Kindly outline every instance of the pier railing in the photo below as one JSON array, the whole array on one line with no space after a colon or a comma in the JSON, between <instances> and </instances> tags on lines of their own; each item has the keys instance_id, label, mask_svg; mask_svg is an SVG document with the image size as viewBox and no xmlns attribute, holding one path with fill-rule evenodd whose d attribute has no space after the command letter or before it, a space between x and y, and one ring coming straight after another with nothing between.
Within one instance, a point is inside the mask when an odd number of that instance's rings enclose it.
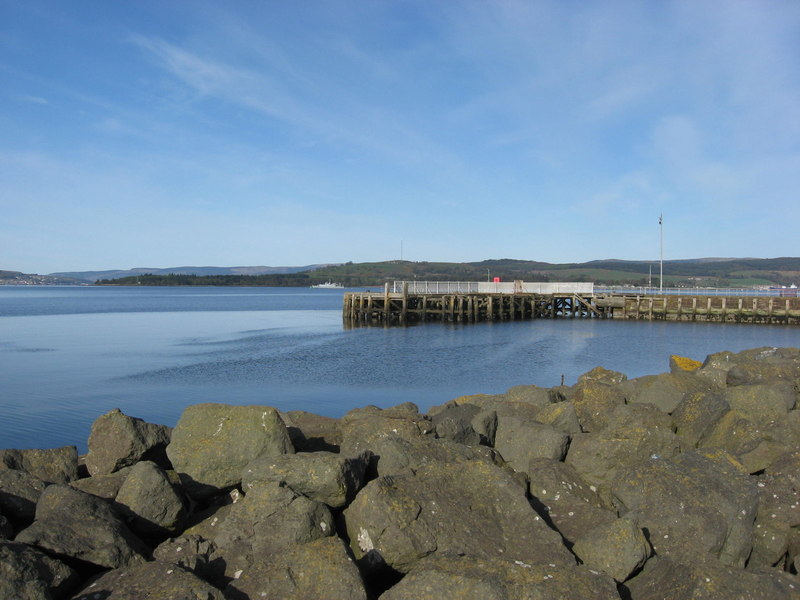
<instances>
[{"instance_id":1,"label":"pier railing","mask_svg":"<svg viewBox=\"0 0 800 600\"><path fill-rule=\"evenodd\" d=\"M569 294L592 295L594 291L594 284L589 282L560 282L556 283L544 282L525 282L521 281L503 282L460 282L438 281L394 281L392 287L392 293L402 293L406 285L409 294L538 294L546 295L559 294Z\"/></svg>"},{"instance_id":2,"label":"pier railing","mask_svg":"<svg viewBox=\"0 0 800 600\"><path fill-rule=\"evenodd\" d=\"M678 287L674 288L643 287L624 286L595 286L594 290L595 294L610 294L631 296L636 295L704 296L788 297L799 297L798 288L771 288L767 289L745 288Z\"/></svg>"}]
</instances>

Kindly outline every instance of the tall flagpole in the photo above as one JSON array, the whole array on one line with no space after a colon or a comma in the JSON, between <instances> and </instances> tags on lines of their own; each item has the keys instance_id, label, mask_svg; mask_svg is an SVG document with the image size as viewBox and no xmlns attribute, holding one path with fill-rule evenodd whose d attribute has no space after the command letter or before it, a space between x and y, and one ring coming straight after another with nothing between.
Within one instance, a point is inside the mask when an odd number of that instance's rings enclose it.
<instances>
[{"instance_id":1,"label":"tall flagpole","mask_svg":"<svg viewBox=\"0 0 800 600\"><path fill-rule=\"evenodd\" d=\"M663 296L663 214L660 214L659 218L660 234L660 292Z\"/></svg>"}]
</instances>

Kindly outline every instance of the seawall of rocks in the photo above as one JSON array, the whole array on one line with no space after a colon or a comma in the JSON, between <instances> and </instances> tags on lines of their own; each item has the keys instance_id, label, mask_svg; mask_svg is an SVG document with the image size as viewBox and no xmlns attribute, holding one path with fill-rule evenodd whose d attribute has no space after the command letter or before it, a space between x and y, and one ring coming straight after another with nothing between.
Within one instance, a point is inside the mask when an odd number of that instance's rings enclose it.
<instances>
[{"instance_id":1,"label":"seawall of rocks","mask_svg":"<svg viewBox=\"0 0 800 600\"><path fill-rule=\"evenodd\" d=\"M668 373L633 379L599 367L581 376L574 387L516 386L503 394L460 397L421 414L412 402L387 409L362 407L337 420L300 411L282 413L268 406L195 405L187 408L174 429L146 422L114 410L95 420L84 457L71 447L43 450L0 450L0 598L106 600L161 599L326 599L437 600L443 597L508 600L594 599L655 600L800 599L800 409L800 348L761 348L738 353L720 352L700 362L673 356Z\"/></svg>"}]
</instances>

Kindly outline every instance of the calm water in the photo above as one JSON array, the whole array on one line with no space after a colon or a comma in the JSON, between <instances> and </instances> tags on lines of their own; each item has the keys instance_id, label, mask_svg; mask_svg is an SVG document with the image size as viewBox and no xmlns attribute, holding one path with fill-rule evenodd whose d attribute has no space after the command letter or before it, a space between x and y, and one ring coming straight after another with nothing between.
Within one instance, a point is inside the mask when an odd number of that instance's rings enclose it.
<instances>
[{"instance_id":1,"label":"calm water","mask_svg":"<svg viewBox=\"0 0 800 600\"><path fill-rule=\"evenodd\" d=\"M567 384L597 365L624 372L630 377L667 371L669 355L680 354L702 360L708 353L762 346L800 346L800 331L797 327L578 320L517 322L459 326L435 324L405 328L344 330L341 318L342 291L292 288L172 288L16 287L0 286L0 448L54 447L74 443L83 453L93 419L113 408L152 422L174 425L186 405L202 402L270 405L283 410L301 409L336 417L355 407L370 404L386 407L406 401L416 402L422 410L460 395L483 392L497 394L516 384L559 385L563 373Z\"/></svg>"}]
</instances>

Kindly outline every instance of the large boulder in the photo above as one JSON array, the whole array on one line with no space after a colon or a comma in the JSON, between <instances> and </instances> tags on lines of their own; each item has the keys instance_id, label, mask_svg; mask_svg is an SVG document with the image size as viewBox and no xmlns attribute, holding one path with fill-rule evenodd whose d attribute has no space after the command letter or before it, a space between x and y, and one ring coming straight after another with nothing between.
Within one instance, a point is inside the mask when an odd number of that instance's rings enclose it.
<instances>
[{"instance_id":1,"label":"large boulder","mask_svg":"<svg viewBox=\"0 0 800 600\"><path fill-rule=\"evenodd\" d=\"M620 372L607 369L601 366L599 366L583 374L578 377L578 383L585 383L589 382L605 384L611 386L619 384L627 380L627 375Z\"/></svg>"},{"instance_id":2,"label":"large boulder","mask_svg":"<svg viewBox=\"0 0 800 600\"><path fill-rule=\"evenodd\" d=\"M784 469L791 464L792 456L787 455L777 462L778 467L767 472L757 478L759 501L754 534L754 547L748 562L748 567L769 567L782 565L785 561L794 529L800 526L800 486L794 478L795 473L787 473ZM795 456L800 456L800 452L794 452Z\"/></svg>"},{"instance_id":3,"label":"large boulder","mask_svg":"<svg viewBox=\"0 0 800 600\"><path fill-rule=\"evenodd\" d=\"M541 408L557 401L557 397L548 388L544 388L534 385L519 385L510 388L506 391L505 396L508 401L515 402L521 402L530 404Z\"/></svg>"},{"instance_id":4,"label":"large boulder","mask_svg":"<svg viewBox=\"0 0 800 600\"><path fill-rule=\"evenodd\" d=\"M381 600L438 600L445 598L492 600L559 600L570 599L619 600L614 581L608 576L583 566L528 563L496 557L491 558L437 553L418 562L404 578L381 596Z\"/></svg>"},{"instance_id":5,"label":"large boulder","mask_svg":"<svg viewBox=\"0 0 800 600\"><path fill-rule=\"evenodd\" d=\"M408 439L434 433L434 425L429 416L419 414L418 408L413 403L406 403L387 409L382 409L372 406L351 410L341 420L342 438L341 453L350 456L355 456L366 450L371 450L370 444L374 439L392 435Z\"/></svg>"},{"instance_id":6,"label":"large boulder","mask_svg":"<svg viewBox=\"0 0 800 600\"><path fill-rule=\"evenodd\" d=\"M114 409L100 417L93 423L88 441L88 453L84 462L90 475L107 474L132 465L141 460L151 460L165 468L169 467L164 450L170 441L170 427L148 423L140 419L128 416L118 409Z\"/></svg>"},{"instance_id":7,"label":"large boulder","mask_svg":"<svg viewBox=\"0 0 800 600\"><path fill-rule=\"evenodd\" d=\"M367 571L379 570L385 566L400 572L408 572L421 559L435 552L449 552L481 557L499 557L531 563L570 565L575 563L574 558L564 546L559 535L548 527L529 504L524 490L510 473L488 462L472 461L450 464L437 461L420 467L417 471L382 477L369 483L344 512L348 534L354 554Z\"/></svg>"},{"instance_id":8,"label":"large boulder","mask_svg":"<svg viewBox=\"0 0 800 600\"><path fill-rule=\"evenodd\" d=\"M494 446L500 453L507 464L519 472L527 470L529 462L533 459L543 457L562 461L566 453L570 438L567 434L552 427L538 422L515 416L498 416L498 423Z\"/></svg>"},{"instance_id":9,"label":"large boulder","mask_svg":"<svg viewBox=\"0 0 800 600\"><path fill-rule=\"evenodd\" d=\"M540 409L536 415L536 420L541 423L550 425L556 429L570 435L583 432L582 431L574 404L568 401L561 401L552 403Z\"/></svg>"},{"instance_id":10,"label":"large boulder","mask_svg":"<svg viewBox=\"0 0 800 600\"><path fill-rule=\"evenodd\" d=\"M711 554L723 563L742 568L752 549L754 524L758 505L757 487L740 465L727 454L706 455L691 451L668 459L654 458L621 471L613 484L612 490L622 515L629 515L637 520L640 526L649 532L649 539L656 554L674 556L682 560L692 560L705 554Z\"/></svg>"},{"instance_id":11,"label":"large boulder","mask_svg":"<svg viewBox=\"0 0 800 600\"><path fill-rule=\"evenodd\" d=\"M36 546L52 554L73 558L105 568L116 568L144 562L148 550L141 540L134 535L106 502L99 498L79 491L67 485L50 485L43 491L36 507L36 519L33 524L19 533L15 540Z\"/></svg>"},{"instance_id":12,"label":"large boulder","mask_svg":"<svg viewBox=\"0 0 800 600\"><path fill-rule=\"evenodd\" d=\"M785 419L788 412L795 407L797 394L790 383L779 383L777 384L764 384L742 385L727 388L724 393L724 399L733 410L738 410L759 426L765 426L772 422Z\"/></svg>"},{"instance_id":13,"label":"large boulder","mask_svg":"<svg viewBox=\"0 0 800 600\"><path fill-rule=\"evenodd\" d=\"M611 484L619 471L651 459L651 457L668 458L677 454L680 449L680 442L672 430L670 417L650 407L638 407L619 405L604 417L608 426L598 432L577 435L573 437L566 459L567 464L572 465L585 481L597 487L608 488Z\"/></svg>"},{"instance_id":14,"label":"large boulder","mask_svg":"<svg viewBox=\"0 0 800 600\"><path fill-rule=\"evenodd\" d=\"M481 407L470 404L448 406L431 417L437 438L448 439L466 445L477 445L483 443L488 443L488 439L476 431L473 422L476 415L481 412Z\"/></svg>"},{"instance_id":15,"label":"large boulder","mask_svg":"<svg viewBox=\"0 0 800 600\"><path fill-rule=\"evenodd\" d=\"M552 459L541 458L530 461L528 468L530 487L531 503L540 515L563 536L566 542L570 544L591 529L600 525L611 523L617 520L616 512L600 496L596 487L589 484L569 465Z\"/></svg>"},{"instance_id":16,"label":"large boulder","mask_svg":"<svg viewBox=\"0 0 800 600\"><path fill-rule=\"evenodd\" d=\"M22 543L5 541L0 541L0 598L11 600L45 600L62 597L77 581L77 575L70 567L38 550Z\"/></svg>"},{"instance_id":17,"label":"large boulder","mask_svg":"<svg viewBox=\"0 0 800 600\"><path fill-rule=\"evenodd\" d=\"M262 483L248 490L244 498L209 517L213 525L192 527L187 533L197 533L214 542L216 549L211 556L211 567L216 569L214 581L219 582L236 578L253 565L283 552L292 545L305 543L334 534L334 520L327 506L301 495L280 483Z\"/></svg>"},{"instance_id":18,"label":"large boulder","mask_svg":"<svg viewBox=\"0 0 800 600\"><path fill-rule=\"evenodd\" d=\"M643 566L650 553L650 546L642 530L634 519L622 518L600 525L586 532L577 539L572 546L572 550L582 563L591 568L600 570L605 572L619 582L623 582L633 573Z\"/></svg>"},{"instance_id":19,"label":"large boulder","mask_svg":"<svg viewBox=\"0 0 800 600\"><path fill-rule=\"evenodd\" d=\"M216 551L216 546L213 542L198 535L186 534L171 538L161 543L153 552L153 559L163 563L176 564L196 574L205 580L214 573L209 566L212 554Z\"/></svg>"},{"instance_id":20,"label":"large boulder","mask_svg":"<svg viewBox=\"0 0 800 600\"><path fill-rule=\"evenodd\" d=\"M167 449L167 453L187 492L196 498L207 498L224 489L238 485L241 481L241 472L252 460L262 455L278 455L295 452L286 428L276 409L265 406L236 406L209 403L186 407L172 434L172 439Z\"/></svg>"},{"instance_id":21,"label":"large boulder","mask_svg":"<svg viewBox=\"0 0 800 600\"><path fill-rule=\"evenodd\" d=\"M697 447L699 443L710 431L715 424L730 410L730 406L719 390L685 394L683 399L672 413L673 422L676 428L676 433L685 449Z\"/></svg>"},{"instance_id":22,"label":"large boulder","mask_svg":"<svg viewBox=\"0 0 800 600\"><path fill-rule=\"evenodd\" d=\"M574 386L575 393L571 401L575 409L582 430L586 432L595 432L604 428L607 424L607 417L616 407L625 403L625 398L619 385L610 385L599 380L587 379Z\"/></svg>"},{"instance_id":23,"label":"large boulder","mask_svg":"<svg viewBox=\"0 0 800 600\"><path fill-rule=\"evenodd\" d=\"M184 499L175 489L165 472L155 463L148 461L142 461L133 466L116 496L116 505L120 513L127 518L132 529L141 535L148 537L156 537L172 535L178 532L183 523L186 513Z\"/></svg>"},{"instance_id":24,"label":"large boulder","mask_svg":"<svg viewBox=\"0 0 800 600\"><path fill-rule=\"evenodd\" d=\"M685 394L712 391L718 388L705 378L698 377L693 373L679 372L645 376L623 382L619 387L624 394L625 400L628 404L641 403L652 404L660 410L667 413L672 413L684 398Z\"/></svg>"},{"instance_id":25,"label":"large boulder","mask_svg":"<svg viewBox=\"0 0 800 600\"><path fill-rule=\"evenodd\" d=\"M401 437L395 434L379 434L363 442L361 447L368 448L367 452L371 453L367 479L414 470L432 462L441 462L458 463L475 460L483 460L495 464L503 464L503 460L495 449L484 446L467 446L445 439L439 439L428 436Z\"/></svg>"},{"instance_id":26,"label":"large boulder","mask_svg":"<svg viewBox=\"0 0 800 600\"><path fill-rule=\"evenodd\" d=\"M23 471L8 469L0 469L0 511L16 525L27 525L34 519L37 501L48 484L40 479Z\"/></svg>"},{"instance_id":27,"label":"large boulder","mask_svg":"<svg viewBox=\"0 0 800 600\"><path fill-rule=\"evenodd\" d=\"M291 489L332 508L340 508L349 503L364 484L365 474L371 455L368 451L354 458L328 452L315 452L270 456L260 456L249 463L242 472L242 485L245 492L255 486L265 482L285 482Z\"/></svg>"},{"instance_id":28,"label":"large boulder","mask_svg":"<svg viewBox=\"0 0 800 600\"><path fill-rule=\"evenodd\" d=\"M78 454L75 446L66 446L61 448L49 449L30 449L22 450L12 449L0 450L0 469L10 469L21 470L46 482L53 483L65 483L78 479Z\"/></svg>"},{"instance_id":29,"label":"large boulder","mask_svg":"<svg viewBox=\"0 0 800 600\"><path fill-rule=\"evenodd\" d=\"M115 499L119 491L133 467L125 467L112 473L92 476L70 482L70 486L81 491L109 500Z\"/></svg>"},{"instance_id":30,"label":"large boulder","mask_svg":"<svg viewBox=\"0 0 800 600\"><path fill-rule=\"evenodd\" d=\"M226 599L231 600L244 600L265 598L287 600L367 600L367 595L359 571L349 554L343 541L337 537L326 537L303 544L290 546L285 551L258 562L243 571L226 587Z\"/></svg>"},{"instance_id":31,"label":"large boulder","mask_svg":"<svg viewBox=\"0 0 800 600\"><path fill-rule=\"evenodd\" d=\"M798 600L800 587L796 577L773 570L767 570L755 572L745 571L721 564L710 556L682 562L672 557L657 556L648 560L642 572L625 583L626 597L632 600L719 600L745 599L750 600Z\"/></svg>"},{"instance_id":32,"label":"large boulder","mask_svg":"<svg viewBox=\"0 0 800 600\"><path fill-rule=\"evenodd\" d=\"M223 592L206 582L190 571L177 565L158 562L149 562L144 564L112 570L98 577L71 598L74 600L141 600L145 598L159 599L214 600L227 600Z\"/></svg>"},{"instance_id":33,"label":"large boulder","mask_svg":"<svg viewBox=\"0 0 800 600\"><path fill-rule=\"evenodd\" d=\"M342 439L339 419L319 415L304 411L296 410L280 413L281 417L285 423L292 443L297 452L310 452L323 451L338 452Z\"/></svg>"}]
</instances>

